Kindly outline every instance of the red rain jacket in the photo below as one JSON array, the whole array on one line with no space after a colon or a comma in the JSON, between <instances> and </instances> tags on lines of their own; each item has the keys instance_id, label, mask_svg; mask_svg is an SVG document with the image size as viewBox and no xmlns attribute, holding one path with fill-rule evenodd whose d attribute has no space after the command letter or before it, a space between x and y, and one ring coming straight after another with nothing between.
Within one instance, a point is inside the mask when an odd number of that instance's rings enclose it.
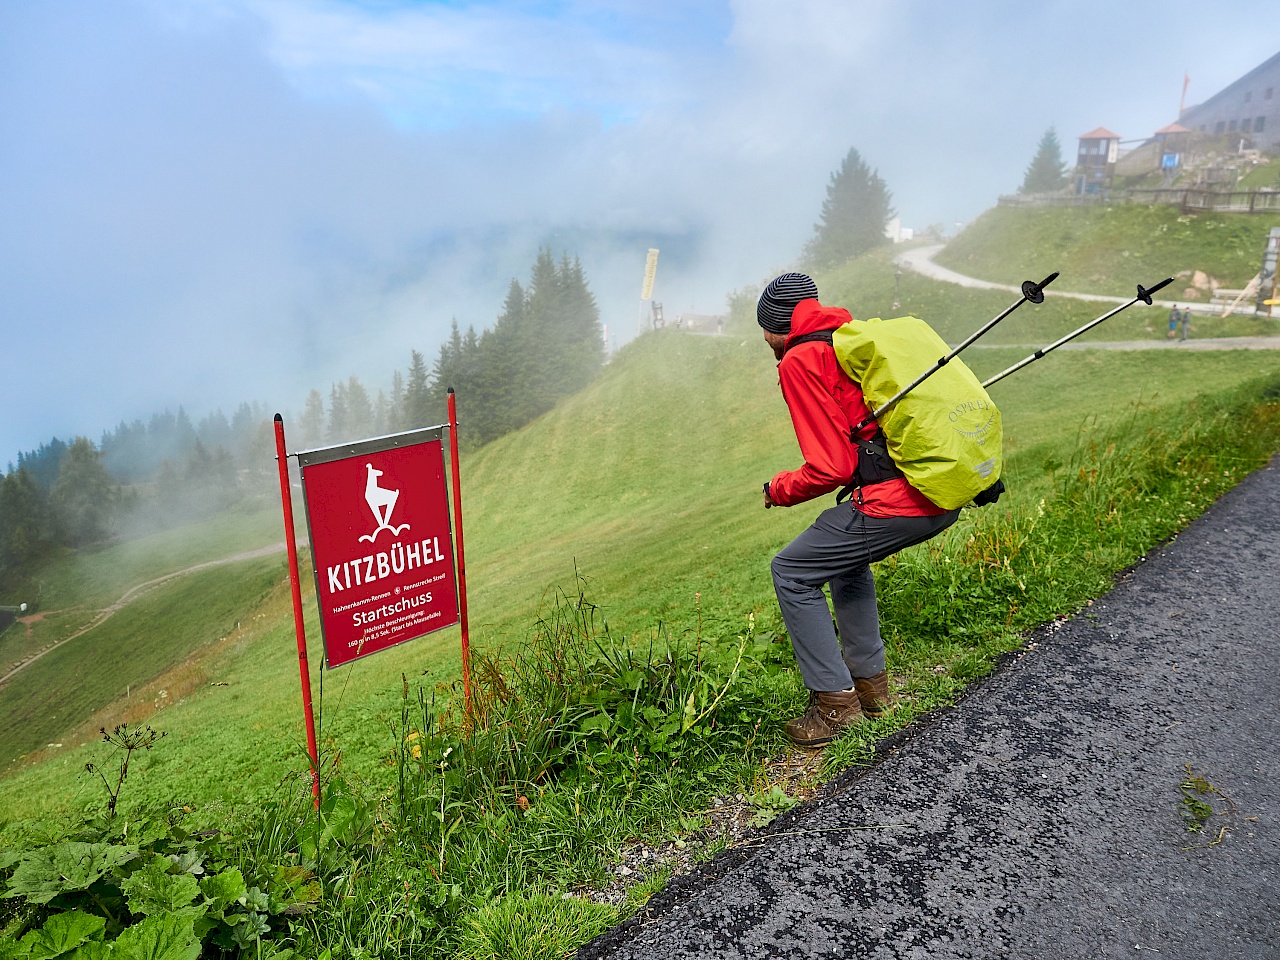
<instances>
[{"instance_id":1,"label":"red rain jacket","mask_svg":"<svg viewBox=\"0 0 1280 960\"><path fill-rule=\"evenodd\" d=\"M770 499L776 504L789 507L824 495L850 484L857 464L857 450L849 438L853 426L870 416L860 386L839 366L832 346L822 341L810 341L788 349L778 366L779 379L805 463L797 470L780 472L769 484ZM855 508L872 517L933 516L946 513L901 477L862 488L854 498ZM843 308L822 306L817 299L807 299L795 307L787 345L802 335L838 328L852 318ZM873 421L860 432L860 437L871 438L878 428Z\"/></svg>"}]
</instances>

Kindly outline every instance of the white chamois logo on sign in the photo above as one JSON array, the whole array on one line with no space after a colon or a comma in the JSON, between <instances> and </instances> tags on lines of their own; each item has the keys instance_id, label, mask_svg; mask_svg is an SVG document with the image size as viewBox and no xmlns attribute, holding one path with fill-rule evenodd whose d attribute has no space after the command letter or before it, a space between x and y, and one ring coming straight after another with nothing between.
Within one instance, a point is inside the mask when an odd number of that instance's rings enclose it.
<instances>
[{"instance_id":1,"label":"white chamois logo on sign","mask_svg":"<svg viewBox=\"0 0 1280 960\"><path fill-rule=\"evenodd\" d=\"M399 497L400 490L388 490L377 485L377 478L383 476L383 471L376 470L371 463L367 463L367 479L365 489L365 499L377 522L377 526L372 534L359 537L360 542L374 542L381 531L390 530L394 536L398 536L403 530L410 528L408 522L397 527L390 524L390 518Z\"/></svg>"}]
</instances>

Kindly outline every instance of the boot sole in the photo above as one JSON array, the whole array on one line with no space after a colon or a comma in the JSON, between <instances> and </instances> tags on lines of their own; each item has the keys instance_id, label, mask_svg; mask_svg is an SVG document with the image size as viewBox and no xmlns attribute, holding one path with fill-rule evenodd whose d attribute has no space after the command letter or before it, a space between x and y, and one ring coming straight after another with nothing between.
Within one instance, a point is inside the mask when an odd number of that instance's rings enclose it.
<instances>
[{"instance_id":1,"label":"boot sole","mask_svg":"<svg viewBox=\"0 0 1280 960\"><path fill-rule=\"evenodd\" d=\"M798 740L794 738L788 737L794 746L807 749L829 745L837 739L838 735L834 736L812 740Z\"/></svg>"}]
</instances>

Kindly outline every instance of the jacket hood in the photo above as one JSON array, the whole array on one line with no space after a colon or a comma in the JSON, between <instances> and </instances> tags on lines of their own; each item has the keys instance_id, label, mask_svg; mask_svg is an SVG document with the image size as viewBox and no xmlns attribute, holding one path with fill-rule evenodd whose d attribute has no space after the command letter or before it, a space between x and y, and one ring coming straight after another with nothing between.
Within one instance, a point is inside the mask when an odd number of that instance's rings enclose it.
<instances>
[{"instance_id":1,"label":"jacket hood","mask_svg":"<svg viewBox=\"0 0 1280 960\"><path fill-rule=\"evenodd\" d=\"M826 330L833 330L853 320L850 314L845 308L824 306L816 299L808 299L800 302L793 310L791 328L786 341L788 345L794 338Z\"/></svg>"}]
</instances>

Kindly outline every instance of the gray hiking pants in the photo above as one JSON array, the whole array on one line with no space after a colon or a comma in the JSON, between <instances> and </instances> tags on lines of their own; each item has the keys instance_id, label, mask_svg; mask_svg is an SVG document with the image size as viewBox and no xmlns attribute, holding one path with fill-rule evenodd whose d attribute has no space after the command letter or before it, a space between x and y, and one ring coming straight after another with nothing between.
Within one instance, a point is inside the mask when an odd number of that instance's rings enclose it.
<instances>
[{"instance_id":1,"label":"gray hiking pants","mask_svg":"<svg viewBox=\"0 0 1280 960\"><path fill-rule=\"evenodd\" d=\"M806 688L826 692L850 689L853 678L866 679L885 669L884 648L879 629L874 580L869 564L942 532L958 518L958 509L933 517L870 518L846 502L823 512L808 529L774 557L771 567L776 594ZM821 588L824 583L829 583L839 637Z\"/></svg>"}]
</instances>

